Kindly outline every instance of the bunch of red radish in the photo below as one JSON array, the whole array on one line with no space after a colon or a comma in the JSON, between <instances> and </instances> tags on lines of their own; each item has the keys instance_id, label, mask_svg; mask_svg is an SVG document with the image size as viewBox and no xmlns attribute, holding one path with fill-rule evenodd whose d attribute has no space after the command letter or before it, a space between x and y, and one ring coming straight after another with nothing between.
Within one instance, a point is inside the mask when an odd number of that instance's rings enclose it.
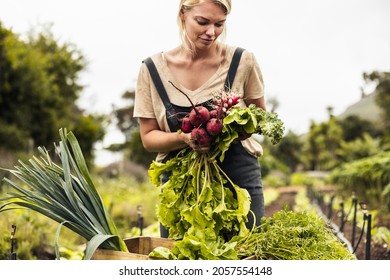
<instances>
[{"instance_id":1,"label":"bunch of red radish","mask_svg":"<svg viewBox=\"0 0 390 280\"><path fill-rule=\"evenodd\" d=\"M197 145L208 145L212 141L214 137L221 133L223 126L223 119L230 108L239 102L239 95L235 93L223 91L214 97L209 110L206 106L195 106L191 101L192 109L188 115L182 119L181 127L181 131L185 133L191 133L191 137Z\"/></svg>"}]
</instances>

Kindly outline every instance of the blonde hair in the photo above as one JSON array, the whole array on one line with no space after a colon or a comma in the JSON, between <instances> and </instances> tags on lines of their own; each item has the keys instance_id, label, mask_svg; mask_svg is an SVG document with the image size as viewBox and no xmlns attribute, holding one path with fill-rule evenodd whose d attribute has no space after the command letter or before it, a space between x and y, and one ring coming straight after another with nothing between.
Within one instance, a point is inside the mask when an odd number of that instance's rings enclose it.
<instances>
[{"instance_id":1,"label":"blonde hair","mask_svg":"<svg viewBox=\"0 0 390 280\"><path fill-rule=\"evenodd\" d=\"M181 0L180 2L178 15L177 16L177 21L179 28L180 36L184 46L193 53L194 51L193 43L189 39L185 29L183 16L184 12L184 11L188 11L192 9L192 8L205 2L210 1L221 6L225 13L225 16L229 14L231 10L231 0ZM226 36L226 28L225 28L220 36L223 40Z\"/></svg>"}]
</instances>

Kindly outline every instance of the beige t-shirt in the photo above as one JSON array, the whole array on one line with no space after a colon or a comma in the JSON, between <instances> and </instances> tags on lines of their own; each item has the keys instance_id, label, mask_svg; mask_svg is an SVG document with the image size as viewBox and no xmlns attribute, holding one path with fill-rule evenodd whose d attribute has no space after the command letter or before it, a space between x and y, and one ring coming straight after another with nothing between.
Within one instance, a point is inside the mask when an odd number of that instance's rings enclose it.
<instances>
[{"instance_id":1,"label":"beige t-shirt","mask_svg":"<svg viewBox=\"0 0 390 280\"><path fill-rule=\"evenodd\" d=\"M192 91L184 87L177 81L168 67L163 52L153 55L152 59L157 69L168 96L171 103L180 106L187 107L191 106L187 98L169 83L170 81L187 94L194 104L198 104L211 99L213 95L223 89L228 70L234 53L235 47L229 46L226 53L226 57L221 64L216 72L212 77L196 90ZM164 105L155 87L147 67L144 62L140 69L135 92L134 117L151 118L156 119L162 131L170 132L169 126L166 117L166 113ZM233 84L230 89L240 95L240 101L239 105L245 107L244 99L256 99L260 98L264 95L263 80L259 66L253 54L247 51L244 51L241 58ZM261 156L263 152L261 145L251 137L241 142L245 149L254 156ZM166 153L159 153L156 160L161 161L166 155Z\"/></svg>"}]
</instances>

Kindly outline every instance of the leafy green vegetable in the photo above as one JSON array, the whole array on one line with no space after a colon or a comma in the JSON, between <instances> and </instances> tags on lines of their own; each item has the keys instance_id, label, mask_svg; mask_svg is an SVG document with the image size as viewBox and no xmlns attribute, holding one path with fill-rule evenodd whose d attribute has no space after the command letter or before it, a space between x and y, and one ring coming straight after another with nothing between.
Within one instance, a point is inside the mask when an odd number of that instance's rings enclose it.
<instances>
[{"instance_id":1,"label":"leafy green vegetable","mask_svg":"<svg viewBox=\"0 0 390 280\"><path fill-rule=\"evenodd\" d=\"M271 138L271 142L277 144L282 138L284 129L282 121L275 114L266 112L252 105L247 108L232 107L223 121L224 126L221 133L217 138L210 153L202 154L187 149L182 151L175 157L164 163L153 162L150 167L149 172L152 181L156 186L160 186L160 176L165 172L171 172L169 179L162 187L158 209L158 217L160 221L169 231L169 237L177 240L171 250L164 248L157 248L150 253L150 257L169 259L205 259L210 260L225 259L236 260L251 256L261 259L303 259L307 260L322 259L351 259L355 258L336 238L330 230L325 227L321 219L308 213L296 213L285 210L278 212L271 218L263 218L261 226L248 231L245 225L250 210L250 197L247 191L234 184L220 168L216 159L224 160L224 154L232 143L242 134L258 133ZM232 189L225 187L227 181L233 185Z\"/></svg>"},{"instance_id":2,"label":"leafy green vegetable","mask_svg":"<svg viewBox=\"0 0 390 280\"><path fill-rule=\"evenodd\" d=\"M179 240L172 251L179 259L229 259L236 256L232 246L225 244L224 236L241 233L247 231L245 224L250 202L248 191L233 184L234 193L224 185L228 179L223 173L215 159L211 160L204 154L199 154L194 151L190 151L182 156L180 154L168 162L165 171L158 162L155 170L152 165L149 171L152 181L157 181L164 171L173 172L169 179L162 187L157 215L160 221L168 230L171 238Z\"/></svg>"},{"instance_id":3,"label":"leafy green vegetable","mask_svg":"<svg viewBox=\"0 0 390 280\"><path fill-rule=\"evenodd\" d=\"M1 198L0 201L8 201L0 207L0 212L15 209L14 205L36 211L58 222L59 228L63 225L82 236L88 240L85 258L89 259L97 247L127 252L128 250L123 240L119 237L117 229L93 183L79 145L73 133L60 129L61 140L56 149L61 165L56 164L51 158L48 151L43 147L38 148L41 154L40 158L34 157L29 160L29 164L19 161L19 165L13 170L7 170L19 180L16 182L4 177L5 182L15 189L17 193L10 193L8 197ZM59 229L57 233L58 239Z\"/></svg>"},{"instance_id":4,"label":"leafy green vegetable","mask_svg":"<svg viewBox=\"0 0 390 280\"><path fill-rule=\"evenodd\" d=\"M241 135L246 134L259 134L270 138L272 144L276 144L280 142L283 137L284 131L284 123L279 119L277 114L265 111L262 108L256 107L253 103L246 108L234 106L228 111L227 115L223 120L223 127L221 135L216 140L216 153L220 156L220 160L223 161L225 152L229 149L230 145Z\"/></svg>"},{"instance_id":5,"label":"leafy green vegetable","mask_svg":"<svg viewBox=\"0 0 390 280\"><path fill-rule=\"evenodd\" d=\"M203 154L187 149L182 150L178 155L165 163L153 162L150 167L149 172L151 182L157 186L161 185L160 177L165 172L170 172L169 180L163 184L157 213L159 220L169 233L169 237L178 240L170 254L152 251L151 256L155 257L167 254L172 259L172 254L178 259L239 259L235 249L236 241L231 241L232 237L246 236L250 233L245 224L250 210L250 197L247 191L239 186L235 185L219 166L217 162L218 157L222 162L225 153L233 142L238 139L241 134L251 134L256 133L271 137L274 144L278 143L282 137L284 129L282 121L273 113L267 112L251 104L248 108L233 106L224 118L222 133L217 136L210 152ZM225 187L227 182L231 184L232 188Z\"/></svg>"}]
</instances>

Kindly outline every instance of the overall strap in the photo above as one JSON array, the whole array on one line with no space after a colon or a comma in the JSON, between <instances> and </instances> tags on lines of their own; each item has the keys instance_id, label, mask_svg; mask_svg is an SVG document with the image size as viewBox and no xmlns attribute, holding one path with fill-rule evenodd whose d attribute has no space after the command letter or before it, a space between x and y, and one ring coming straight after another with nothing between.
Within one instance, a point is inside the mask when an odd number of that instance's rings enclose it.
<instances>
[{"instance_id":1,"label":"overall strap","mask_svg":"<svg viewBox=\"0 0 390 280\"><path fill-rule=\"evenodd\" d=\"M233 83L237 70L242 54L244 50L244 49L238 47L235 51L233 55L233 56L224 85L225 91L229 91L231 88L231 86Z\"/></svg>"},{"instance_id":2,"label":"overall strap","mask_svg":"<svg viewBox=\"0 0 390 280\"><path fill-rule=\"evenodd\" d=\"M159 94L166 109L166 113L168 124L172 132L177 130L178 123L177 119L175 115L175 111L170 101L164 86L153 61L149 56L144 62L148 68L154 84Z\"/></svg>"}]
</instances>

